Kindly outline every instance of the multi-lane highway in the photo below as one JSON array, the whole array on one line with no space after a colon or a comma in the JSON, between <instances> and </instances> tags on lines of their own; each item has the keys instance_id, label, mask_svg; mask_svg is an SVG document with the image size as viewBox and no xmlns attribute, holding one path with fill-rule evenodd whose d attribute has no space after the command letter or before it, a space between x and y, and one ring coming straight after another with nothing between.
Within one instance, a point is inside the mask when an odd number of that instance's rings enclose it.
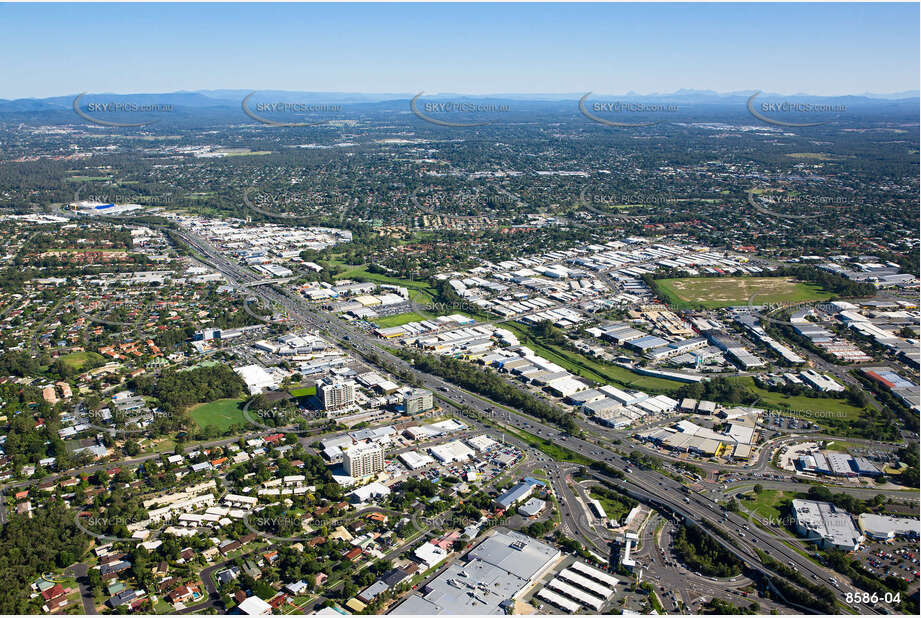
<instances>
[{"instance_id":1,"label":"multi-lane highway","mask_svg":"<svg viewBox=\"0 0 921 618\"><path fill-rule=\"evenodd\" d=\"M681 517L690 522L705 523L722 534L713 534L714 539L745 563L751 569L779 579L781 575L763 565L754 547L758 547L780 563L794 566L801 575L827 587L831 577L845 578L819 565L789 546L776 535L752 525L743 516L727 512L710 497L694 493L686 494L684 484L654 470L632 469L621 482L623 491L638 500ZM421 384L437 393L445 393L455 403L488 417L497 424L539 435L592 461L605 463L615 469L623 471L631 467L622 453L567 434L556 428L514 411L503 409L481 397L469 393L438 377L419 371L362 331L352 328L333 315L313 309L300 299L289 296L269 286L249 288L252 294L283 306L297 323L312 327L348 345L367 359L376 358L386 362L390 368L398 368L413 375ZM234 284L241 285L252 282L256 277L230 261L206 241L183 231L178 234L212 266L227 276ZM867 604L858 605L848 604L860 613L873 614L879 613L877 609ZM833 591L837 598L844 604L847 585ZM600 478L611 479L597 471L587 471Z\"/></svg>"}]
</instances>

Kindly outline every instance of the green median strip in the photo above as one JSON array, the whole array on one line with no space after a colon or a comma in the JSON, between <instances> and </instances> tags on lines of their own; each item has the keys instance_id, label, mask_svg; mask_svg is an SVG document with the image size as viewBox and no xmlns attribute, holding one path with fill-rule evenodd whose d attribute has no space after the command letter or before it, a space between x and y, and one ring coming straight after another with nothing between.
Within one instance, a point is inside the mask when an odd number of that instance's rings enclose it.
<instances>
[{"instance_id":1,"label":"green median strip","mask_svg":"<svg viewBox=\"0 0 921 618\"><path fill-rule=\"evenodd\" d=\"M506 322L503 327L514 332L523 343L534 348L535 352L544 358L558 364L573 374L605 384L614 384L626 388L630 388L658 393L673 393L685 385L677 382L661 378L640 375L620 366L597 361L586 356L537 339L532 334L530 329L519 324Z\"/></svg>"},{"instance_id":2,"label":"green median strip","mask_svg":"<svg viewBox=\"0 0 921 618\"><path fill-rule=\"evenodd\" d=\"M501 431L513 435L549 456L555 460L584 465L591 465L593 461L565 447L560 446L547 439L543 439L537 436L524 431L514 430L506 428L500 428Z\"/></svg>"}]
</instances>

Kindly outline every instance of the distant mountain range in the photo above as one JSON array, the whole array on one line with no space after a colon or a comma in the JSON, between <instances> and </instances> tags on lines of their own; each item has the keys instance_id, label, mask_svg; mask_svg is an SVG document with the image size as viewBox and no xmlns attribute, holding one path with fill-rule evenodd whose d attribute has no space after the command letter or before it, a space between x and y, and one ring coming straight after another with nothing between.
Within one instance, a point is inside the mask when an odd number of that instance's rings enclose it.
<instances>
[{"instance_id":1,"label":"distant mountain range","mask_svg":"<svg viewBox=\"0 0 921 618\"><path fill-rule=\"evenodd\" d=\"M167 93L134 93L130 94L88 93L80 103L95 102L132 103L140 105L167 104L192 112L207 109L239 109L243 98L254 91L238 89L183 91ZM366 93L257 90L252 102L323 104L336 104L367 108L383 104L399 103L403 105L419 93ZM682 89L671 93L638 94L633 91L620 94L592 93L590 101L656 102L691 105L742 105L755 91L740 91L721 93L709 90ZM760 93L759 100L777 102L793 100L800 102L829 103L862 107L867 106L906 103L917 104L921 93L917 90L885 94L866 93L857 95L822 96L803 94ZM574 103L587 93L503 93L476 95L458 93L426 92L423 100L480 101L500 102L505 101L540 103ZM72 108L74 99L78 93L45 98L0 99L0 113L56 112Z\"/></svg>"}]
</instances>

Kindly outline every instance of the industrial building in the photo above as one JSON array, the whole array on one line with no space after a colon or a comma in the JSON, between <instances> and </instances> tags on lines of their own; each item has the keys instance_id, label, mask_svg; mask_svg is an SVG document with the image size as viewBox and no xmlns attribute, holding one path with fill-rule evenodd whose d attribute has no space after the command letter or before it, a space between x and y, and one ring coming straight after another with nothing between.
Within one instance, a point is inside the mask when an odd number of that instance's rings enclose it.
<instances>
[{"instance_id":1,"label":"industrial building","mask_svg":"<svg viewBox=\"0 0 921 618\"><path fill-rule=\"evenodd\" d=\"M455 440L447 443L430 447L429 451L433 457L443 464L465 461L474 455L474 451L458 440Z\"/></svg>"},{"instance_id":2,"label":"industrial building","mask_svg":"<svg viewBox=\"0 0 921 618\"><path fill-rule=\"evenodd\" d=\"M605 604L613 597L618 580L603 572L580 562L576 562L559 573L542 589L534 596L573 614L584 606L596 613L600 613Z\"/></svg>"},{"instance_id":3,"label":"industrial building","mask_svg":"<svg viewBox=\"0 0 921 618\"><path fill-rule=\"evenodd\" d=\"M844 386L832 379L811 369L800 372L800 378L811 386L817 390L824 392L841 392L845 390Z\"/></svg>"},{"instance_id":4,"label":"industrial building","mask_svg":"<svg viewBox=\"0 0 921 618\"><path fill-rule=\"evenodd\" d=\"M506 510L530 496L536 486L523 480L496 498L496 503L502 508Z\"/></svg>"},{"instance_id":5,"label":"industrial building","mask_svg":"<svg viewBox=\"0 0 921 618\"><path fill-rule=\"evenodd\" d=\"M467 444L479 452L484 452L489 451L499 446L499 443L493 440L484 434L470 438L466 440Z\"/></svg>"},{"instance_id":6,"label":"industrial building","mask_svg":"<svg viewBox=\"0 0 921 618\"><path fill-rule=\"evenodd\" d=\"M806 537L810 541L816 542L825 548L829 547L846 551L855 551L865 538L856 527L850 514L839 509L830 503L795 499L792 502L797 532Z\"/></svg>"},{"instance_id":7,"label":"industrial building","mask_svg":"<svg viewBox=\"0 0 921 618\"><path fill-rule=\"evenodd\" d=\"M844 453L815 451L797 458L795 462L796 467L803 471L823 475L846 477L866 476L873 477L881 476L882 472L877 466L864 457L853 457Z\"/></svg>"},{"instance_id":8,"label":"industrial building","mask_svg":"<svg viewBox=\"0 0 921 618\"><path fill-rule=\"evenodd\" d=\"M429 464L434 463L434 459L430 456L413 451L406 451L408 452L401 453L398 458L411 470L415 470L424 467Z\"/></svg>"},{"instance_id":9,"label":"industrial building","mask_svg":"<svg viewBox=\"0 0 921 618\"><path fill-rule=\"evenodd\" d=\"M863 513L858 518L859 526L866 536L871 539L883 541L891 540L898 536L916 539L921 535L921 522L914 519L893 517L868 513Z\"/></svg>"},{"instance_id":10,"label":"industrial building","mask_svg":"<svg viewBox=\"0 0 921 618\"><path fill-rule=\"evenodd\" d=\"M501 614L514 607L514 603L531 589L534 584L557 564L562 552L551 546L519 533L511 532L498 532L486 539L468 553L462 560L453 564L421 589L422 597L414 593L390 613L398 615L464 614L468 615Z\"/></svg>"},{"instance_id":11,"label":"industrial building","mask_svg":"<svg viewBox=\"0 0 921 618\"><path fill-rule=\"evenodd\" d=\"M277 385L278 381L273 375L260 365L253 364L234 368L234 371L244 380L251 395L261 394L263 391L273 389Z\"/></svg>"},{"instance_id":12,"label":"industrial building","mask_svg":"<svg viewBox=\"0 0 921 618\"><path fill-rule=\"evenodd\" d=\"M532 498L517 508L518 512L525 517L533 517L542 512L546 505L546 502L537 498Z\"/></svg>"}]
</instances>

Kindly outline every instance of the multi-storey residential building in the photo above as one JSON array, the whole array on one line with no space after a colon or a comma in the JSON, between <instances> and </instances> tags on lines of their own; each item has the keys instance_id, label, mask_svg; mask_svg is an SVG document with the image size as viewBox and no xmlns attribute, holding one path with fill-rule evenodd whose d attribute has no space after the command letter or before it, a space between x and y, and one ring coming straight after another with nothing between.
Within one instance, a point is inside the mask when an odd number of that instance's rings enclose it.
<instances>
[{"instance_id":1,"label":"multi-storey residential building","mask_svg":"<svg viewBox=\"0 0 921 618\"><path fill-rule=\"evenodd\" d=\"M425 389L413 389L405 398L406 414L415 414L426 411L434 407L433 393Z\"/></svg>"},{"instance_id":2,"label":"multi-storey residential building","mask_svg":"<svg viewBox=\"0 0 921 618\"><path fill-rule=\"evenodd\" d=\"M384 466L383 450L379 444L360 444L353 446L345 451L343 458L344 467L347 474L352 477L357 478L371 475L382 470Z\"/></svg>"},{"instance_id":3,"label":"multi-storey residential building","mask_svg":"<svg viewBox=\"0 0 921 618\"><path fill-rule=\"evenodd\" d=\"M320 399L325 410L333 410L345 408L353 404L355 400L355 393L356 385L354 381L349 380L322 384L319 385L319 391Z\"/></svg>"}]
</instances>

